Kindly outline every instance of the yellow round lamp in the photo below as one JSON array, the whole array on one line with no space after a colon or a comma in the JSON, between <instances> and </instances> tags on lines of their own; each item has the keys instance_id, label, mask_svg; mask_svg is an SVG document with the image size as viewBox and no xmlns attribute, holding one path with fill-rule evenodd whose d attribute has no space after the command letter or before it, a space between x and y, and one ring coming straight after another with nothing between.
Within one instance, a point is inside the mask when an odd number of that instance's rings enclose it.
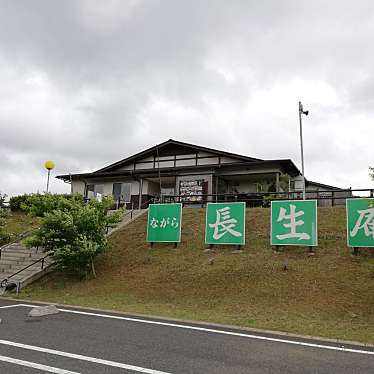
<instances>
[{"instance_id":1,"label":"yellow round lamp","mask_svg":"<svg viewBox=\"0 0 374 374\"><path fill-rule=\"evenodd\" d=\"M51 170L54 169L55 165L53 161L49 160L47 161L46 161L44 165L47 170Z\"/></svg>"}]
</instances>

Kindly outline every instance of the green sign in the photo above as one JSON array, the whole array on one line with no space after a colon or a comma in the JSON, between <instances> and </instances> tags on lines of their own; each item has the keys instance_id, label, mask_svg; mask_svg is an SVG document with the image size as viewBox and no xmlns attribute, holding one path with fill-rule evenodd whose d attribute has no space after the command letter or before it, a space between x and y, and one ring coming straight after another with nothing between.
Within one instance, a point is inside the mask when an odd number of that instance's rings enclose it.
<instances>
[{"instance_id":1,"label":"green sign","mask_svg":"<svg viewBox=\"0 0 374 374\"><path fill-rule=\"evenodd\" d=\"M316 246L318 241L317 236L317 200L292 200L290 201L271 201L271 245L286 245L309 246Z\"/></svg>"},{"instance_id":2,"label":"green sign","mask_svg":"<svg viewBox=\"0 0 374 374\"><path fill-rule=\"evenodd\" d=\"M359 198L355 199L347 199L346 202L347 228L347 242L349 247L374 247L374 198Z\"/></svg>"},{"instance_id":3,"label":"green sign","mask_svg":"<svg viewBox=\"0 0 374 374\"><path fill-rule=\"evenodd\" d=\"M207 203L206 213L205 244L220 244L241 245L245 245L245 210L246 204L243 202L239 202L235 203Z\"/></svg>"},{"instance_id":4,"label":"green sign","mask_svg":"<svg viewBox=\"0 0 374 374\"><path fill-rule=\"evenodd\" d=\"M147 230L147 242L181 242L182 204L178 203L176 204L149 204Z\"/></svg>"}]
</instances>

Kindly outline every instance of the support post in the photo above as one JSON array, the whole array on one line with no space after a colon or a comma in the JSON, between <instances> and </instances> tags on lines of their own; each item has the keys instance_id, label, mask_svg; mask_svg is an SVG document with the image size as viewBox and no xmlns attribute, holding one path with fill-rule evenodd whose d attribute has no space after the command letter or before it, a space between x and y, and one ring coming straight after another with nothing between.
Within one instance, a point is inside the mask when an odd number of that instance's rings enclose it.
<instances>
[{"instance_id":1,"label":"support post","mask_svg":"<svg viewBox=\"0 0 374 374\"><path fill-rule=\"evenodd\" d=\"M300 139L301 159L302 167L303 187L303 200L307 199L306 198L306 183L305 179L304 160L304 156L303 141L302 122L302 114L308 115L308 111L304 111L303 108L302 104L303 103L299 102L299 121Z\"/></svg>"},{"instance_id":2,"label":"support post","mask_svg":"<svg viewBox=\"0 0 374 374\"><path fill-rule=\"evenodd\" d=\"M49 187L50 173L50 169L48 169L47 180L46 194L47 193L49 193Z\"/></svg>"},{"instance_id":3,"label":"support post","mask_svg":"<svg viewBox=\"0 0 374 374\"><path fill-rule=\"evenodd\" d=\"M140 178L139 185L139 196L138 209L140 210L142 206L142 198L143 182L143 178Z\"/></svg>"},{"instance_id":4,"label":"support post","mask_svg":"<svg viewBox=\"0 0 374 374\"><path fill-rule=\"evenodd\" d=\"M277 172L276 175L276 191L277 193L280 192L280 183L279 176L279 172ZM278 198L278 195L277 196Z\"/></svg>"},{"instance_id":5,"label":"support post","mask_svg":"<svg viewBox=\"0 0 374 374\"><path fill-rule=\"evenodd\" d=\"M218 200L218 185L219 185L218 181L218 177L216 174L215 189L215 193L216 191L215 196L215 202L219 201Z\"/></svg>"}]
</instances>

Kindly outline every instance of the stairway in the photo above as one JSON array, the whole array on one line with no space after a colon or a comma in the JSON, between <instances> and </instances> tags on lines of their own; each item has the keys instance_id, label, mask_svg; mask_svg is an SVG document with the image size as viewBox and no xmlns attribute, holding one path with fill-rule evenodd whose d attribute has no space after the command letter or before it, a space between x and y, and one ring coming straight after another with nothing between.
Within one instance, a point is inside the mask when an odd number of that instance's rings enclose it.
<instances>
[{"instance_id":1,"label":"stairway","mask_svg":"<svg viewBox=\"0 0 374 374\"><path fill-rule=\"evenodd\" d=\"M1 247L0 258L0 282L8 278L8 283L16 283L19 289L20 289L28 284L44 275L48 271L50 266L52 263L52 259L48 257L44 261L40 260L47 255L44 252L35 248L28 249L19 243L13 243ZM4 288L0 286L0 294L4 293ZM34 263L39 260L40 262ZM19 270L20 272L15 275Z\"/></svg>"}]
</instances>

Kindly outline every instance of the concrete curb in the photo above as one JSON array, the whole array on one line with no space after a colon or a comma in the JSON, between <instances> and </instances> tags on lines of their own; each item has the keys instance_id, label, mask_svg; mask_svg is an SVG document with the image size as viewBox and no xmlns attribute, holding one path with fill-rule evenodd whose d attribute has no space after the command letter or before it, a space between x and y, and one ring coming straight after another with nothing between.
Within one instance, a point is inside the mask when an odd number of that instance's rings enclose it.
<instances>
[{"instance_id":1,"label":"concrete curb","mask_svg":"<svg viewBox=\"0 0 374 374\"><path fill-rule=\"evenodd\" d=\"M76 305L64 304L26 299L22 299L10 297L0 297L0 300L4 300L8 301L13 300L20 303L27 303L47 305L54 305L61 308L71 308L95 312L112 314L116 315L129 317L159 320L160 321L194 325L204 327L213 327L223 329L227 329L235 331L244 331L250 333L273 335L277 335L283 337L299 339L304 339L314 341L361 347L374 348L374 344L361 342L337 339L315 336L290 333L283 331L261 329L246 327L242 327L233 325L229 325L199 321L180 319L162 316L141 314L137 313L130 313L122 311L113 310L96 308L80 306Z\"/></svg>"}]
</instances>

